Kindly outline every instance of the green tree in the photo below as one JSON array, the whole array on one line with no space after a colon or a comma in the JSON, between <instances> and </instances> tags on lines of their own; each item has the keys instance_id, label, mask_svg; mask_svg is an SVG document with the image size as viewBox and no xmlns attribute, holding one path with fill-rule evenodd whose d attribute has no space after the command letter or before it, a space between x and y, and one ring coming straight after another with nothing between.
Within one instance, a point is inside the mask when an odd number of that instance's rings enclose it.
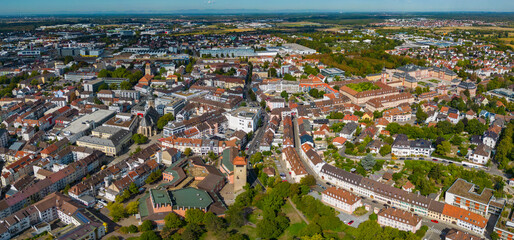
<instances>
[{"instance_id":1,"label":"green tree","mask_svg":"<svg viewBox=\"0 0 514 240\"><path fill-rule=\"evenodd\" d=\"M376 162L375 158L370 154L368 154L363 158L362 158L360 162L363 168L368 171L370 170L375 166Z\"/></svg>"},{"instance_id":2,"label":"green tree","mask_svg":"<svg viewBox=\"0 0 514 240\"><path fill-rule=\"evenodd\" d=\"M245 224L246 220L244 216L244 210L242 206L238 205L231 205L225 213L225 218L230 225L232 227L237 228L242 226Z\"/></svg>"},{"instance_id":3,"label":"green tree","mask_svg":"<svg viewBox=\"0 0 514 240\"><path fill-rule=\"evenodd\" d=\"M379 152L381 156L385 156L389 154L390 152L391 154L391 146L388 144L386 144L380 148Z\"/></svg>"},{"instance_id":4,"label":"green tree","mask_svg":"<svg viewBox=\"0 0 514 240\"><path fill-rule=\"evenodd\" d=\"M185 218L186 222L190 224L192 223L195 224L202 224L204 220L204 214L205 214L202 210L198 209L189 209L186 211Z\"/></svg>"},{"instance_id":5,"label":"green tree","mask_svg":"<svg viewBox=\"0 0 514 240\"><path fill-rule=\"evenodd\" d=\"M204 217L204 225L205 225L207 230L214 233L217 233L225 227L225 224L223 220L215 215L211 212L207 212Z\"/></svg>"},{"instance_id":6,"label":"green tree","mask_svg":"<svg viewBox=\"0 0 514 240\"><path fill-rule=\"evenodd\" d=\"M436 150L438 154L443 155L445 155L451 151L451 144L447 141L443 141L441 144L437 145L437 146Z\"/></svg>"},{"instance_id":7,"label":"green tree","mask_svg":"<svg viewBox=\"0 0 514 240\"><path fill-rule=\"evenodd\" d=\"M172 113L168 113L166 114L165 114L161 117L158 119L157 123L157 127L160 131L161 130L168 124L168 122L176 120Z\"/></svg>"},{"instance_id":8,"label":"green tree","mask_svg":"<svg viewBox=\"0 0 514 240\"><path fill-rule=\"evenodd\" d=\"M139 201L132 201L127 204L126 211L127 214L132 215L137 214L139 211Z\"/></svg>"},{"instance_id":9,"label":"green tree","mask_svg":"<svg viewBox=\"0 0 514 240\"><path fill-rule=\"evenodd\" d=\"M162 238L153 231L145 231L147 232L143 232L140 237L139 240L162 240Z\"/></svg>"},{"instance_id":10,"label":"green tree","mask_svg":"<svg viewBox=\"0 0 514 240\"><path fill-rule=\"evenodd\" d=\"M146 221L143 221L140 227L140 231L143 232L150 231L154 229L154 225L152 221L148 220L144 220Z\"/></svg>"},{"instance_id":11,"label":"green tree","mask_svg":"<svg viewBox=\"0 0 514 240\"><path fill-rule=\"evenodd\" d=\"M265 218L257 223L257 232L258 236L262 238L271 239L279 237L283 232L289 225L289 221L285 216L279 215L274 218Z\"/></svg>"},{"instance_id":12,"label":"green tree","mask_svg":"<svg viewBox=\"0 0 514 240\"><path fill-rule=\"evenodd\" d=\"M182 219L176 214L172 212L167 215L166 216L164 220L165 222L165 226L171 229L173 229L180 228L184 223Z\"/></svg>"},{"instance_id":13,"label":"green tree","mask_svg":"<svg viewBox=\"0 0 514 240\"><path fill-rule=\"evenodd\" d=\"M156 171L151 173L149 176L145 181L145 183L150 184L156 182L156 181L161 179L162 177L162 172L160 169Z\"/></svg>"},{"instance_id":14,"label":"green tree","mask_svg":"<svg viewBox=\"0 0 514 240\"><path fill-rule=\"evenodd\" d=\"M64 195L65 194L68 194L69 190L71 187L68 183L63 190Z\"/></svg>"},{"instance_id":15,"label":"green tree","mask_svg":"<svg viewBox=\"0 0 514 240\"><path fill-rule=\"evenodd\" d=\"M140 191L139 190L137 186L133 181L129 186L129 189L130 193L135 194L136 194Z\"/></svg>"},{"instance_id":16,"label":"green tree","mask_svg":"<svg viewBox=\"0 0 514 240\"><path fill-rule=\"evenodd\" d=\"M308 175L304 177L300 180L300 184L308 186L312 186L316 184L316 180L314 176L310 175Z\"/></svg>"},{"instance_id":17,"label":"green tree","mask_svg":"<svg viewBox=\"0 0 514 240\"><path fill-rule=\"evenodd\" d=\"M109 89L109 85L107 83L103 83L98 87L98 91L104 90L108 90Z\"/></svg>"},{"instance_id":18,"label":"green tree","mask_svg":"<svg viewBox=\"0 0 514 240\"><path fill-rule=\"evenodd\" d=\"M144 143L148 142L148 138L145 136L141 134L137 134L139 133L132 135L132 140L137 144L141 145L142 144L146 144Z\"/></svg>"},{"instance_id":19,"label":"green tree","mask_svg":"<svg viewBox=\"0 0 514 240\"><path fill-rule=\"evenodd\" d=\"M288 93L286 91L282 91L280 95L281 95L281 97L285 99L287 102L288 98Z\"/></svg>"},{"instance_id":20,"label":"green tree","mask_svg":"<svg viewBox=\"0 0 514 240\"><path fill-rule=\"evenodd\" d=\"M107 205L107 209L109 210L109 216L114 220L112 221L117 222L123 218L127 217L126 216L126 212L125 209L121 203L113 202L112 202Z\"/></svg>"},{"instance_id":21,"label":"green tree","mask_svg":"<svg viewBox=\"0 0 514 240\"><path fill-rule=\"evenodd\" d=\"M310 223L299 231L298 235L303 237L304 236L309 236L309 237L313 236L317 234L322 234L322 228L317 224L312 222Z\"/></svg>"},{"instance_id":22,"label":"green tree","mask_svg":"<svg viewBox=\"0 0 514 240\"><path fill-rule=\"evenodd\" d=\"M66 65L71 62L75 60L74 59L72 56L65 56L64 60L64 64ZM104 68L103 70L105 70Z\"/></svg>"},{"instance_id":23,"label":"green tree","mask_svg":"<svg viewBox=\"0 0 514 240\"><path fill-rule=\"evenodd\" d=\"M182 239L185 240L194 240L199 239L203 231L201 227L197 224L193 223L187 225L183 233L182 234Z\"/></svg>"},{"instance_id":24,"label":"green tree","mask_svg":"<svg viewBox=\"0 0 514 240\"><path fill-rule=\"evenodd\" d=\"M451 144L456 145L454 146L459 146L462 142L463 141L462 138L457 135L454 135L452 139L451 140Z\"/></svg>"},{"instance_id":25,"label":"green tree","mask_svg":"<svg viewBox=\"0 0 514 240\"><path fill-rule=\"evenodd\" d=\"M186 148L184 151L184 155L187 156L191 156L192 155L192 151L191 148Z\"/></svg>"},{"instance_id":26,"label":"green tree","mask_svg":"<svg viewBox=\"0 0 514 240\"><path fill-rule=\"evenodd\" d=\"M132 84L131 86L130 82L126 81L124 81L120 83L120 89L123 90L131 90L132 88Z\"/></svg>"},{"instance_id":27,"label":"green tree","mask_svg":"<svg viewBox=\"0 0 514 240\"><path fill-rule=\"evenodd\" d=\"M423 111L419 106L416 113L416 119L418 123L422 123L425 122L428 117L428 114Z\"/></svg>"},{"instance_id":28,"label":"green tree","mask_svg":"<svg viewBox=\"0 0 514 240\"><path fill-rule=\"evenodd\" d=\"M262 161L263 160L263 156L261 152L257 152L251 156L250 157L249 159L250 163L254 164Z\"/></svg>"}]
</instances>

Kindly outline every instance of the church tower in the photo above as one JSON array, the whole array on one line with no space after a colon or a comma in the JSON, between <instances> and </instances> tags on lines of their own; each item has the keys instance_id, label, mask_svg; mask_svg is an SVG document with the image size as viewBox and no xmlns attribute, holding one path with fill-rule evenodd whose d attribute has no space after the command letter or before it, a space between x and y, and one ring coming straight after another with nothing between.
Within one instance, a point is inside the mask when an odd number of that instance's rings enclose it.
<instances>
[{"instance_id":1,"label":"church tower","mask_svg":"<svg viewBox=\"0 0 514 240\"><path fill-rule=\"evenodd\" d=\"M247 182L247 162L245 158L241 157L238 156L233 159L234 173L234 193L243 189Z\"/></svg>"},{"instance_id":2,"label":"church tower","mask_svg":"<svg viewBox=\"0 0 514 240\"><path fill-rule=\"evenodd\" d=\"M152 75L151 65L150 63L146 63L145 70L145 75Z\"/></svg>"}]
</instances>

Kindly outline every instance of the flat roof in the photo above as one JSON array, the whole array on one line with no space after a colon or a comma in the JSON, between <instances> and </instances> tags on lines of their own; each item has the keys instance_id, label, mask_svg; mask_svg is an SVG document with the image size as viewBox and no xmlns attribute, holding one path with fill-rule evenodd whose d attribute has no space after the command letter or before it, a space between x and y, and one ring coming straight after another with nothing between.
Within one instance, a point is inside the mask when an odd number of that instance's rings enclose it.
<instances>
[{"instance_id":1,"label":"flat roof","mask_svg":"<svg viewBox=\"0 0 514 240\"><path fill-rule=\"evenodd\" d=\"M90 128L89 127L88 122L94 122L96 123L104 121L106 118L110 118L116 112L114 111L101 109L91 113L83 116L70 123L70 125L62 130L62 132L69 132L73 134L83 131Z\"/></svg>"},{"instance_id":2,"label":"flat roof","mask_svg":"<svg viewBox=\"0 0 514 240\"><path fill-rule=\"evenodd\" d=\"M476 201L487 205L492 197L493 193L492 189L486 188L484 188L480 194L474 191L475 185L475 184L467 182L466 180L462 179L457 179L453 184L447 191L448 192L462 197Z\"/></svg>"}]
</instances>

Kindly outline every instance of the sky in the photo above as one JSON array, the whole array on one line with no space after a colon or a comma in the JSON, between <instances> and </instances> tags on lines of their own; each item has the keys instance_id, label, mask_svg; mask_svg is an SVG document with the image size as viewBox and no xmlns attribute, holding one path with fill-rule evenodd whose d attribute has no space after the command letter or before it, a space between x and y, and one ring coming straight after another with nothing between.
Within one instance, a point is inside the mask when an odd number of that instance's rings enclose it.
<instances>
[{"instance_id":1,"label":"sky","mask_svg":"<svg viewBox=\"0 0 514 240\"><path fill-rule=\"evenodd\" d=\"M236 10L241 9L266 12L295 11L365 12L401 12L456 11L514 12L514 0L0 0L0 15L75 13L179 13L183 11L190 13L206 11L220 13L227 9Z\"/></svg>"}]
</instances>

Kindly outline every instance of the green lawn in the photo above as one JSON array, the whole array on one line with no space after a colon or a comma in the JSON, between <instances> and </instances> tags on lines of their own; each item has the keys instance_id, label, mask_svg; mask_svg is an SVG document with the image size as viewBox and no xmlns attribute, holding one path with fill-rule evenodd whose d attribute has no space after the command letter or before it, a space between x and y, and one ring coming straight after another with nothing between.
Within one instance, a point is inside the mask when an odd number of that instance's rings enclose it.
<instances>
[{"instance_id":1,"label":"green lawn","mask_svg":"<svg viewBox=\"0 0 514 240\"><path fill-rule=\"evenodd\" d=\"M291 234L289 235L296 236L299 232L300 230L307 226L308 225L304 222L300 222L302 223L296 223L292 224L287 228L285 232Z\"/></svg>"},{"instance_id":2,"label":"green lawn","mask_svg":"<svg viewBox=\"0 0 514 240\"><path fill-rule=\"evenodd\" d=\"M371 90L377 90L381 88L377 86L370 82L362 82L360 83L352 83L345 85L348 87L358 92L366 91Z\"/></svg>"},{"instance_id":3,"label":"green lawn","mask_svg":"<svg viewBox=\"0 0 514 240\"><path fill-rule=\"evenodd\" d=\"M257 237L257 233L256 228L249 226L244 226L237 230L241 233L246 234L249 238L250 239L256 239Z\"/></svg>"},{"instance_id":4,"label":"green lawn","mask_svg":"<svg viewBox=\"0 0 514 240\"><path fill-rule=\"evenodd\" d=\"M262 219L262 210L258 209L254 210L248 217L248 219L251 223L256 224L257 224L258 220Z\"/></svg>"},{"instance_id":5,"label":"green lawn","mask_svg":"<svg viewBox=\"0 0 514 240\"><path fill-rule=\"evenodd\" d=\"M352 213L357 216L361 216L367 213L368 212L365 208L364 206L358 208Z\"/></svg>"}]
</instances>

